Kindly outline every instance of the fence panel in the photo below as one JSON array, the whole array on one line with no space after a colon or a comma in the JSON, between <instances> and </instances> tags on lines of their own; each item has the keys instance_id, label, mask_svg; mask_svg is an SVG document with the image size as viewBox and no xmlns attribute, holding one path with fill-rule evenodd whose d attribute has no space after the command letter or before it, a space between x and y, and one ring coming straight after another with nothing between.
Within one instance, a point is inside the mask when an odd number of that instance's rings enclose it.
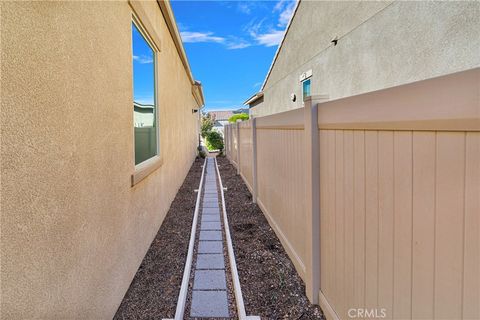
<instances>
[{"instance_id":1,"label":"fence panel","mask_svg":"<svg viewBox=\"0 0 480 320\"><path fill-rule=\"evenodd\" d=\"M306 134L312 131L308 116L309 108L303 108L256 119L256 160L251 154L255 147L249 123L240 124L240 137L236 137L238 123L230 127L231 151L229 157L234 164L240 150L240 168L245 181L257 181L257 201L306 284L307 293L312 302L320 304L328 319L372 318L399 319L479 319L480 313L480 163L480 69L471 70L361 95L318 104L311 114L318 115L318 143ZM320 198L319 209L309 203L311 191L315 189L313 179L319 179L320 188L315 194ZM308 163L319 170L319 177L306 176L306 172L315 172ZM319 284L315 284L315 274L312 270L320 271ZM319 154L310 150L311 144L319 146ZM320 254L320 261L313 259L312 251ZM318 299L311 291L319 287ZM256 178L251 170L256 162ZM312 241L319 232L320 241ZM309 156L319 161L310 161Z\"/></svg>"},{"instance_id":2,"label":"fence panel","mask_svg":"<svg viewBox=\"0 0 480 320\"><path fill-rule=\"evenodd\" d=\"M348 319L353 308L363 308L381 313L383 308L387 319L479 318L479 235L480 154L478 69L457 74L363 95L320 104L318 109L320 156L321 240L321 291L320 300L323 310L332 310L328 318Z\"/></svg>"},{"instance_id":3,"label":"fence panel","mask_svg":"<svg viewBox=\"0 0 480 320\"><path fill-rule=\"evenodd\" d=\"M257 201L287 251L300 275L305 278L305 204L304 198L305 186L304 164L305 160L305 144L303 126L303 108L267 117L257 119L257 148L258 194Z\"/></svg>"}]
</instances>

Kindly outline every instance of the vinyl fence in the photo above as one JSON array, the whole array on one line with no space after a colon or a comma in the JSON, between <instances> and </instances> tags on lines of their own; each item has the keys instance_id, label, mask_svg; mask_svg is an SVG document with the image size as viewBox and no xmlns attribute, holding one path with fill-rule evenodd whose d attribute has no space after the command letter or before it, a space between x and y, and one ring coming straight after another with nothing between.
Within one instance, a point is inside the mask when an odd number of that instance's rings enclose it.
<instances>
[{"instance_id":1,"label":"vinyl fence","mask_svg":"<svg viewBox=\"0 0 480 320\"><path fill-rule=\"evenodd\" d=\"M325 101L312 97L303 108L226 126L226 153L251 190L254 199L261 208L305 282L308 297L312 302L320 304L328 319L372 318L399 319L480 319L480 309L480 69L476 69L334 101Z\"/></svg>"}]
</instances>

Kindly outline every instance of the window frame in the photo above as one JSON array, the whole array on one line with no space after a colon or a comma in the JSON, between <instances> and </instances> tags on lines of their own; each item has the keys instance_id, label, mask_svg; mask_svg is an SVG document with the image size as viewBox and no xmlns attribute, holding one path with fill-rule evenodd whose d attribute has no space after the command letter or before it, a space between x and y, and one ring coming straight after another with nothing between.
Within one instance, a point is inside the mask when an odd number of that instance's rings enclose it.
<instances>
[{"instance_id":1,"label":"window frame","mask_svg":"<svg viewBox=\"0 0 480 320\"><path fill-rule=\"evenodd\" d=\"M154 97L154 117L156 124L156 154L153 156L135 165L135 132L134 115L132 111L132 127L133 149L133 156L134 172L131 176L131 185L132 187L144 179L155 170L162 166L163 162L163 158L161 156L160 125L160 114L159 110L160 108L158 99L159 93L158 82L158 57L160 53L160 49L156 44L156 43L150 35L136 14L132 11L132 17L130 25L131 27L131 36L133 36L133 26L135 26L153 52L154 74L154 87L153 91ZM133 84L133 37L132 39L132 46L131 50L132 62L131 66L132 70L132 108L134 99Z\"/></svg>"}]
</instances>

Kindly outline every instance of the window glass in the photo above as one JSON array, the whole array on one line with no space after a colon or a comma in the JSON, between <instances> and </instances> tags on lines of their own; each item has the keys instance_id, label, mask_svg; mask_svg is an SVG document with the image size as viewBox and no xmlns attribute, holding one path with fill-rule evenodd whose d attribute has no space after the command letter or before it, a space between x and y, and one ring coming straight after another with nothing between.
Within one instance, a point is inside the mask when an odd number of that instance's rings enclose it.
<instances>
[{"instance_id":1,"label":"window glass","mask_svg":"<svg viewBox=\"0 0 480 320\"><path fill-rule=\"evenodd\" d=\"M310 83L311 85L310 79L303 81L303 100L304 102L305 98L311 95L310 90Z\"/></svg>"},{"instance_id":2,"label":"window glass","mask_svg":"<svg viewBox=\"0 0 480 320\"><path fill-rule=\"evenodd\" d=\"M133 65L133 85L134 117L134 133L135 155L135 164L138 164L156 155L158 150L157 141L157 130L155 92L155 52L134 23L132 23Z\"/></svg>"}]
</instances>

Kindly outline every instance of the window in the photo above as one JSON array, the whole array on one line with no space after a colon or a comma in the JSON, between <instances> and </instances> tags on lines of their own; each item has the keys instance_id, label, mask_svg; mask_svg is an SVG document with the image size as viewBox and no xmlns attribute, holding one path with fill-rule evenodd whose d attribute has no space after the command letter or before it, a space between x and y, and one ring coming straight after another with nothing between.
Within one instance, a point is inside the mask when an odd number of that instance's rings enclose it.
<instances>
[{"instance_id":1,"label":"window","mask_svg":"<svg viewBox=\"0 0 480 320\"><path fill-rule=\"evenodd\" d=\"M135 165L143 162L157 155L158 153L158 134L157 113L155 89L155 52L152 47L140 31L136 24L132 22L132 38L133 54L132 58L133 64L133 94L134 134L135 156Z\"/></svg>"},{"instance_id":2,"label":"window","mask_svg":"<svg viewBox=\"0 0 480 320\"><path fill-rule=\"evenodd\" d=\"M311 94L310 90L311 84L311 80L309 79L302 82L303 94L303 101L305 101L306 97L310 96Z\"/></svg>"}]
</instances>

